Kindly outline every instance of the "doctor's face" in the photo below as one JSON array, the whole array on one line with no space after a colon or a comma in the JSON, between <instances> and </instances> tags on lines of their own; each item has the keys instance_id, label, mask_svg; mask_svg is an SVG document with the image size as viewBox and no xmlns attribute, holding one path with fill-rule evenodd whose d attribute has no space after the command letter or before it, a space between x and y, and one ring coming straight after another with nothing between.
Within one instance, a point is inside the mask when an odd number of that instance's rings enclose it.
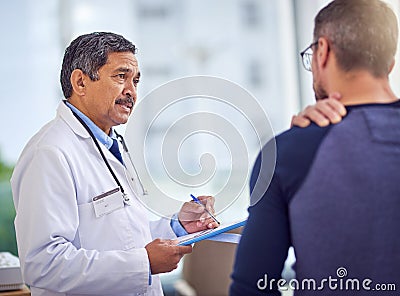
<instances>
[{"instance_id":1,"label":"doctor's face","mask_svg":"<svg viewBox=\"0 0 400 296\"><path fill-rule=\"evenodd\" d=\"M99 127L105 132L109 134L111 127L117 125L126 123L132 111L133 106L137 98L137 85L139 81L140 74L137 61L133 53L129 52L115 52L109 53L107 63L98 70L99 77L98 81L86 80L86 91L85 95L86 115Z\"/></svg>"}]
</instances>

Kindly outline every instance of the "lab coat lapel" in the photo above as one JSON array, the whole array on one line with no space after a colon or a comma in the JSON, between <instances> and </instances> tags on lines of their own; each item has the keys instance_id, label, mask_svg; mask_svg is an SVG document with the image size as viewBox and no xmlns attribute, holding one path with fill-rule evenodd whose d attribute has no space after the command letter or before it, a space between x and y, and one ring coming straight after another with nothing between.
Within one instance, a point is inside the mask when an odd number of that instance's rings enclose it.
<instances>
[{"instance_id":1,"label":"lab coat lapel","mask_svg":"<svg viewBox=\"0 0 400 296\"><path fill-rule=\"evenodd\" d=\"M74 132L76 134L83 138L91 138L90 134L89 134L81 123L77 120L73 114L72 110L62 101L59 105L57 109L57 116L60 116L70 127Z\"/></svg>"},{"instance_id":2,"label":"lab coat lapel","mask_svg":"<svg viewBox=\"0 0 400 296\"><path fill-rule=\"evenodd\" d=\"M70 108L62 101L59 105L57 109L57 115L61 117L70 127L74 132L74 133L83 138L92 140L90 135L84 127L76 118ZM112 167L115 167L117 163L120 165L122 165L112 154L103 144L99 143L102 150L107 160L111 163L113 163ZM97 150L97 148L93 142L93 148Z\"/></svg>"}]
</instances>

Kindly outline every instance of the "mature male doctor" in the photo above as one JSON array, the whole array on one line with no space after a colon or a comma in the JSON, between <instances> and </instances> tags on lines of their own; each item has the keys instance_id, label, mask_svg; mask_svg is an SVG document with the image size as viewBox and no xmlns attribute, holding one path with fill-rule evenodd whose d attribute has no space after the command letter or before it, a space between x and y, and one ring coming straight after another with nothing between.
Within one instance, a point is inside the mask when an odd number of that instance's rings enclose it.
<instances>
[{"instance_id":1,"label":"mature male doctor","mask_svg":"<svg viewBox=\"0 0 400 296\"><path fill-rule=\"evenodd\" d=\"M56 118L43 127L27 144L15 168L11 181L16 214L15 224L20 261L24 279L31 288L32 295L162 295L161 285L157 274L174 270L183 255L192 251L191 246L177 246L173 239L180 235L218 226L204 211L204 207L192 202L184 203L175 220L163 219L150 223L146 216L146 210L138 198L143 193L137 184L136 175L127 169L128 160L121 157L113 126L126 123L136 100L136 90L140 74L135 56L136 48L131 42L116 34L102 32L83 35L75 39L65 51L61 74L61 85L66 99L59 104ZM206 207L213 212L213 197L203 196L199 198Z\"/></svg>"}]
</instances>

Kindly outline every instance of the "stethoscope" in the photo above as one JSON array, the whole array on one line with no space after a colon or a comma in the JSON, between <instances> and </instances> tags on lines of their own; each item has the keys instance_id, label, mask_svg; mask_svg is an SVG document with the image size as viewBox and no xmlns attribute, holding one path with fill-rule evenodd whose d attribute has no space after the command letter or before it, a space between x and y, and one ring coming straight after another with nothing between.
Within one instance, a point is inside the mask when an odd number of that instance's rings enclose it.
<instances>
[{"instance_id":1,"label":"stethoscope","mask_svg":"<svg viewBox=\"0 0 400 296\"><path fill-rule=\"evenodd\" d=\"M102 157L102 158L108 169L121 191L123 198L126 203L128 203L130 199L127 194L126 194L122 185L118 179L115 173L111 167L100 146L93 133L84 121L74 112L72 112L74 115L87 131L91 137L97 148ZM114 132L122 145L125 154L128 155L128 158L133 168L138 181L140 186L142 190L142 194L144 195L148 195L148 193L143 184L137 172L136 168L133 163L132 159L127 146L125 142L123 137L114 130Z\"/></svg>"},{"instance_id":2,"label":"stethoscope","mask_svg":"<svg viewBox=\"0 0 400 296\"><path fill-rule=\"evenodd\" d=\"M127 156L136 176L142 191L143 196L144 195L148 195L148 191L145 188L143 184L135 166L133 162L129 151L125 141L122 135L121 135L114 130L115 135L122 145L124 151Z\"/></svg>"}]
</instances>

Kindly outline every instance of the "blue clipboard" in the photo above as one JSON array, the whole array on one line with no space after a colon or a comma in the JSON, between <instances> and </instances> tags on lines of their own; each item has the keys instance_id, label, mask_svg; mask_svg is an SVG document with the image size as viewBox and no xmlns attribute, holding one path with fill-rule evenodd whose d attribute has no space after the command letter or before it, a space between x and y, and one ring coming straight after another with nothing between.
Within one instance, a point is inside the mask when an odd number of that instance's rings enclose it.
<instances>
[{"instance_id":1,"label":"blue clipboard","mask_svg":"<svg viewBox=\"0 0 400 296\"><path fill-rule=\"evenodd\" d=\"M182 236L177 238L178 242L177 246L178 245L189 245L194 243L200 241L211 238L217 235L245 225L247 220L247 219L235 222L226 224L222 224L217 228L213 229L209 229L194 233Z\"/></svg>"}]
</instances>

